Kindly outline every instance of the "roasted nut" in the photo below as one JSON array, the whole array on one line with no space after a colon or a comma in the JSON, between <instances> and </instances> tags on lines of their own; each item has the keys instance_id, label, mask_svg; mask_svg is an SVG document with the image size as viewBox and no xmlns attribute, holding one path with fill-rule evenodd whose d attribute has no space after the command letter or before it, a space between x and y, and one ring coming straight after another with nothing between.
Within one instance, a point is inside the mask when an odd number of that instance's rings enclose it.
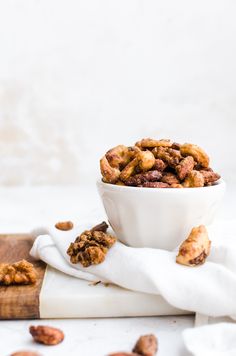
<instances>
[{"instance_id":1,"label":"roasted nut","mask_svg":"<svg viewBox=\"0 0 236 356\"><path fill-rule=\"evenodd\" d=\"M103 178L103 181L107 183L115 183L118 181L120 174L120 170L111 166L108 161L106 157L104 156L100 161L100 167Z\"/></svg>"},{"instance_id":2,"label":"roasted nut","mask_svg":"<svg viewBox=\"0 0 236 356\"><path fill-rule=\"evenodd\" d=\"M180 151L183 156L189 156L189 155L193 157L195 161L201 165L205 168L209 167L209 158L205 151L198 146L193 144L187 143L185 143L185 144L181 146Z\"/></svg>"},{"instance_id":3,"label":"roasted nut","mask_svg":"<svg viewBox=\"0 0 236 356\"><path fill-rule=\"evenodd\" d=\"M140 187L155 188L168 188L170 187L169 184L161 182L145 182L141 185L138 186Z\"/></svg>"},{"instance_id":4,"label":"roasted nut","mask_svg":"<svg viewBox=\"0 0 236 356\"><path fill-rule=\"evenodd\" d=\"M166 172L164 173L163 174L163 175L161 179L161 182L169 184L169 185L178 184L180 183L179 180L176 176L176 175L170 172Z\"/></svg>"},{"instance_id":5,"label":"roasted nut","mask_svg":"<svg viewBox=\"0 0 236 356\"><path fill-rule=\"evenodd\" d=\"M150 171L143 173L137 174L131 177L125 181L125 184L131 186L137 186L141 185L145 182L153 181L157 181L162 177L162 173L156 170L152 170L154 171Z\"/></svg>"},{"instance_id":6,"label":"roasted nut","mask_svg":"<svg viewBox=\"0 0 236 356\"><path fill-rule=\"evenodd\" d=\"M40 356L42 355L36 352L30 351L17 351L19 352L15 352L9 356Z\"/></svg>"},{"instance_id":7,"label":"roasted nut","mask_svg":"<svg viewBox=\"0 0 236 356\"><path fill-rule=\"evenodd\" d=\"M183 183L183 187L189 188L194 187L203 187L204 185L204 178L202 174L198 171L195 170L191 171L185 179Z\"/></svg>"},{"instance_id":8,"label":"roasted nut","mask_svg":"<svg viewBox=\"0 0 236 356\"><path fill-rule=\"evenodd\" d=\"M132 151L127 147L123 145L119 145L109 150L105 155L111 167L120 169L121 166L123 166L127 165L130 160L132 155L131 153Z\"/></svg>"},{"instance_id":9,"label":"roasted nut","mask_svg":"<svg viewBox=\"0 0 236 356\"><path fill-rule=\"evenodd\" d=\"M156 159L157 158L161 159L165 162L171 167L174 168L178 165L180 160L182 157L180 152L181 151L170 148L164 147L155 147L152 151Z\"/></svg>"},{"instance_id":10,"label":"roasted nut","mask_svg":"<svg viewBox=\"0 0 236 356\"><path fill-rule=\"evenodd\" d=\"M171 184L170 187L173 188L183 188L183 185L181 184Z\"/></svg>"},{"instance_id":11,"label":"roasted nut","mask_svg":"<svg viewBox=\"0 0 236 356\"><path fill-rule=\"evenodd\" d=\"M163 172L167 167L167 162L166 164L163 160L159 159L155 159L155 162L153 167L152 168L153 170L157 170L161 172Z\"/></svg>"},{"instance_id":12,"label":"roasted nut","mask_svg":"<svg viewBox=\"0 0 236 356\"><path fill-rule=\"evenodd\" d=\"M180 150L181 144L180 144L176 142L174 142L171 147L172 148L178 150Z\"/></svg>"},{"instance_id":13,"label":"roasted nut","mask_svg":"<svg viewBox=\"0 0 236 356\"><path fill-rule=\"evenodd\" d=\"M158 342L156 337L152 334L148 335L145 335L140 337L134 347L132 351L140 355L147 356L153 356L156 354L158 347Z\"/></svg>"},{"instance_id":14,"label":"roasted nut","mask_svg":"<svg viewBox=\"0 0 236 356\"><path fill-rule=\"evenodd\" d=\"M81 235L79 235L73 243L71 243L66 253L70 256L70 260L72 264L81 263L84 267L88 267L93 264L99 264L103 262L108 251L116 241L116 238L106 233L101 230L95 230L94 229L84 231Z\"/></svg>"},{"instance_id":15,"label":"roasted nut","mask_svg":"<svg viewBox=\"0 0 236 356\"><path fill-rule=\"evenodd\" d=\"M211 241L209 239L207 231L205 225L201 225L198 227L194 227L191 232L187 239L182 243L179 249L179 252L176 258L176 262L183 265L192 266L196 266L204 263L206 259L210 252Z\"/></svg>"},{"instance_id":16,"label":"roasted nut","mask_svg":"<svg viewBox=\"0 0 236 356\"><path fill-rule=\"evenodd\" d=\"M142 148L146 148L163 147L171 147L173 143L170 140L166 139L156 140L149 138L145 138L147 139L143 139L135 144L137 146Z\"/></svg>"},{"instance_id":17,"label":"roasted nut","mask_svg":"<svg viewBox=\"0 0 236 356\"><path fill-rule=\"evenodd\" d=\"M7 285L22 284L26 285L27 284L32 284L36 282L37 278L37 273L33 265L26 260L22 260L12 264L8 264L4 263L0 264L0 284Z\"/></svg>"},{"instance_id":18,"label":"roasted nut","mask_svg":"<svg viewBox=\"0 0 236 356\"><path fill-rule=\"evenodd\" d=\"M180 161L180 162L176 167L176 171L180 180L184 180L187 175L193 170L195 162L192 156L188 156L186 157Z\"/></svg>"},{"instance_id":19,"label":"roasted nut","mask_svg":"<svg viewBox=\"0 0 236 356\"><path fill-rule=\"evenodd\" d=\"M40 326L30 326L29 331L33 338L35 342L41 343L47 345L56 345L60 343L64 340L64 333L59 329L53 327L38 325Z\"/></svg>"},{"instance_id":20,"label":"roasted nut","mask_svg":"<svg viewBox=\"0 0 236 356\"><path fill-rule=\"evenodd\" d=\"M126 166L121 172L119 177L121 181L125 182L135 171L135 169L138 165L139 162L136 156L132 161L127 164Z\"/></svg>"},{"instance_id":21,"label":"roasted nut","mask_svg":"<svg viewBox=\"0 0 236 356\"><path fill-rule=\"evenodd\" d=\"M106 233L107 230L109 226L108 225L104 220L103 222L97 225L90 229L91 232L96 231L101 231L105 233Z\"/></svg>"},{"instance_id":22,"label":"roasted nut","mask_svg":"<svg viewBox=\"0 0 236 356\"><path fill-rule=\"evenodd\" d=\"M147 171L151 169L155 163L155 158L152 152L147 150L148 151L142 151L138 152L136 156L138 160L138 164L141 170L143 171Z\"/></svg>"},{"instance_id":23,"label":"roasted nut","mask_svg":"<svg viewBox=\"0 0 236 356\"><path fill-rule=\"evenodd\" d=\"M200 172L203 176L204 177L204 181L205 185L208 185L213 183L220 179L220 175L217 173L216 173L211 170L200 170Z\"/></svg>"},{"instance_id":24,"label":"roasted nut","mask_svg":"<svg viewBox=\"0 0 236 356\"><path fill-rule=\"evenodd\" d=\"M64 231L68 231L72 229L73 229L73 222L69 221L62 221L64 222L59 222L55 224L55 227L60 230Z\"/></svg>"}]
</instances>

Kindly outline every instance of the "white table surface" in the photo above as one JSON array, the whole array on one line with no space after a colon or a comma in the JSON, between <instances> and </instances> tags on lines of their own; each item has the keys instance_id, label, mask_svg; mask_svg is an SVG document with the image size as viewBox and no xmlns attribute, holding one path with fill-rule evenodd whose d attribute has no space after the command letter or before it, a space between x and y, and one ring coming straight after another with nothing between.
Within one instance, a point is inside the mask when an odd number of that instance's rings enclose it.
<instances>
[{"instance_id":1,"label":"white table surface","mask_svg":"<svg viewBox=\"0 0 236 356\"><path fill-rule=\"evenodd\" d=\"M64 355L103 356L116 351L130 351L137 338L142 334L153 333L159 338L159 349L158 356L185 356L190 355L185 350L182 340L181 333L183 329L193 326L194 318L190 316L174 316L172 317L153 317L98 319L43 320L37 321L0 321L0 356L6 356L17 350L36 350L45 356L56 355ZM28 232L34 228L43 224L54 223L59 220L69 219L75 222L84 219L94 218L105 219L105 215L95 187L80 186L82 187L30 187L0 188L0 202L1 222L0 233ZM33 343L28 332L28 327L33 324L50 325L61 328L64 332L66 337L63 343L57 346L49 347ZM219 214L219 218L234 218L234 208L233 210L235 193L231 190L227 194Z\"/></svg>"}]
</instances>

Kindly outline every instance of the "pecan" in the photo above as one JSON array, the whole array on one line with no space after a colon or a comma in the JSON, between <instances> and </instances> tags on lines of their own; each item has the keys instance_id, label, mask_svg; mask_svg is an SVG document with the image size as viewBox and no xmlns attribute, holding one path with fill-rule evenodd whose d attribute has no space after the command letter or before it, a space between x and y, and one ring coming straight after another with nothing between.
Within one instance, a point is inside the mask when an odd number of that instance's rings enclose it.
<instances>
[{"instance_id":1,"label":"pecan","mask_svg":"<svg viewBox=\"0 0 236 356\"><path fill-rule=\"evenodd\" d=\"M161 182L169 184L169 185L178 184L180 183L179 180L174 173L169 172L165 172L164 174L163 172L163 178L162 176Z\"/></svg>"},{"instance_id":2,"label":"pecan","mask_svg":"<svg viewBox=\"0 0 236 356\"><path fill-rule=\"evenodd\" d=\"M180 180L184 180L187 175L193 170L195 162L192 156L188 156L186 157L180 161L180 162L176 167L176 171Z\"/></svg>"},{"instance_id":3,"label":"pecan","mask_svg":"<svg viewBox=\"0 0 236 356\"><path fill-rule=\"evenodd\" d=\"M143 184L144 182L155 181L159 180L162 176L162 173L156 170L152 170L154 171L150 171L143 173L137 174L131 177L125 181L125 184L131 186L138 186Z\"/></svg>"},{"instance_id":4,"label":"pecan","mask_svg":"<svg viewBox=\"0 0 236 356\"><path fill-rule=\"evenodd\" d=\"M33 338L35 342L42 343L46 345L56 345L60 343L64 340L64 333L59 329L52 327L47 326L43 326L39 325L41 326L31 326L29 327L29 331Z\"/></svg>"},{"instance_id":5,"label":"pecan","mask_svg":"<svg viewBox=\"0 0 236 356\"><path fill-rule=\"evenodd\" d=\"M180 160L182 157L180 151L172 148L164 147L155 147L152 151L156 159L157 158L161 159L165 162L171 167L174 168L178 165Z\"/></svg>"},{"instance_id":6,"label":"pecan","mask_svg":"<svg viewBox=\"0 0 236 356\"><path fill-rule=\"evenodd\" d=\"M189 155L193 157L195 161L201 165L205 168L209 167L209 158L205 151L198 146L193 144L187 143L185 143L185 144L181 146L180 151L183 156L189 156Z\"/></svg>"},{"instance_id":7,"label":"pecan","mask_svg":"<svg viewBox=\"0 0 236 356\"><path fill-rule=\"evenodd\" d=\"M204 178L202 174L198 171L195 170L191 171L185 179L183 183L183 187L191 188L192 187L203 187L204 185Z\"/></svg>"},{"instance_id":8,"label":"pecan","mask_svg":"<svg viewBox=\"0 0 236 356\"><path fill-rule=\"evenodd\" d=\"M140 337L136 343L132 351L140 355L147 356L153 356L156 354L158 347L158 342L156 337L152 334L148 335L145 335Z\"/></svg>"},{"instance_id":9,"label":"pecan","mask_svg":"<svg viewBox=\"0 0 236 356\"><path fill-rule=\"evenodd\" d=\"M169 188L170 186L169 184L161 182L145 182L141 185L138 186L141 187L156 188Z\"/></svg>"},{"instance_id":10,"label":"pecan","mask_svg":"<svg viewBox=\"0 0 236 356\"><path fill-rule=\"evenodd\" d=\"M38 353L33 351L17 351L19 352L15 352L9 356L42 356Z\"/></svg>"},{"instance_id":11,"label":"pecan","mask_svg":"<svg viewBox=\"0 0 236 356\"><path fill-rule=\"evenodd\" d=\"M179 252L176 258L177 263L189 266L196 266L204 263L206 259L210 252L211 241L209 240L207 231L204 225L201 225L192 229L190 234L186 240L182 243L179 249Z\"/></svg>"},{"instance_id":12,"label":"pecan","mask_svg":"<svg viewBox=\"0 0 236 356\"><path fill-rule=\"evenodd\" d=\"M155 162L153 167L152 168L153 170L157 170L161 172L164 171L167 166L167 162L166 164L163 160L159 159L155 159Z\"/></svg>"},{"instance_id":13,"label":"pecan","mask_svg":"<svg viewBox=\"0 0 236 356\"><path fill-rule=\"evenodd\" d=\"M200 170L200 172L203 176L204 177L204 181L205 185L208 185L213 183L220 179L220 175L211 170Z\"/></svg>"},{"instance_id":14,"label":"pecan","mask_svg":"<svg viewBox=\"0 0 236 356\"><path fill-rule=\"evenodd\" d=\"M37 278L37 273L33 265L26 260L22 260L12 264L8 264L4 263L0 264L0 286L1 284L5 285L22 284L26 285L27 284L32 284L36 282Z\"/></svg>"},{"instance_id":15,"label":"pecan","mask_svg":"<svg viewBox=\"0 0 236 356\"><path fill-rule=\"evenodd\" d=\"M77 237L73 243L71 243L66 253L70 256L70 260L72 264L81 263L85 268L93 264L99 264L103 262L108 251L116 241L114 237L100 230L95 230L94 229L84 231L82 234Z\"/></svg>"},{"instance_id":16,"label":"pecan","mask_svg":"<svg viewBox=\"0 0 236 356\"><path fill-rule=\"evenodd\" d=\"M104 221L103 222L93 227L90 231L101 231L105 233L106 232L108 228L108 224Z\"/></svg>"},{"instance_id":17,"label":"pecan","mask_svg":"<svg viewBox=\"0 0 236 356\"><path fill-rule=\"evenodd\" d=\"M57 222L55 225L56 228L63 231L67 231L73 229L73 222L69 221L64 221L62 222Z\"/></svg>"}]
</instances>

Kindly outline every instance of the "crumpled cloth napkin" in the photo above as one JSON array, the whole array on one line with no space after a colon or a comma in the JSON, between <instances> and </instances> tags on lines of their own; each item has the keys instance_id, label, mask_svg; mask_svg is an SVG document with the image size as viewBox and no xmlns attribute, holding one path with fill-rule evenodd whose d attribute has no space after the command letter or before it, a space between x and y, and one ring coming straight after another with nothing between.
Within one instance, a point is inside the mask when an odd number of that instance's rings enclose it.
<instances>
[{"instance_id":1,"label":"crumpled cloth napkin","mask_svg":"<svg viewBox=\"0 0 236 356\"><path fill-rule=\"evenodd\" d=\"M209 236L212 241L211 253L205 264L197 267L187 267L175 263L176 251L171 252L163 250L148 248L135 248L129 247L117 241L109 251L103 263L85 268L78 264L71 264L66 252L69 245L82 231L96 225L99 221L94 223L82 223L70 231L61 231L53 227L39 229L35 232L37 237L31 250L31 255L46 262L53 267L67 274L91 281L99 280L116 284L122 287L136 291L162 295L167 302L178 308L216 317L221 316L229 316L236 319L236 221L218 223L208 228Z\"/></svg>"},{"instance_id":2,"label":"crumpled cloth napkin","mask_svg":"<svg viewBox=\"0 0 236 356\"><path fill-rule=\"evenodd\" d=\"M192 329L187 329L183 331L183 337L186 348L195 356L236 356L236 324L230 323L218 323L213 325L207 325L199 327Z\"/></svg>"}]
</instances>

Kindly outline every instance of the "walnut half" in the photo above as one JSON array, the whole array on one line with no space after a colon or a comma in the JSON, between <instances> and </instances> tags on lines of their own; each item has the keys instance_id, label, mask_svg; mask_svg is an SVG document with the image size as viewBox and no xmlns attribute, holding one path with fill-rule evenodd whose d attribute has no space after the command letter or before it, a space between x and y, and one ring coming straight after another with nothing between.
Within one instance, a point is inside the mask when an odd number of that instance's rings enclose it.
<instances>
[{"instance_id":1,"label":"walnut half","mask_svg":"<svg viewBox=\"0 0 236 356\"><path fill-rule=\"evenodd\" d=\"M8 264L4 263L0 264L0 284L6 285L23 284L23 285L36 283L37 277L37 273L33 265L26 260L22 260L12 264Z\"/></svg>"},{"instance_id":2,"label":"walnut half","mask_svg":"<svg viewBox=\"0 0 236 356\"><path fill-rule=\"evenodd\" d=\"M191 232L187 239L182 243L179 249L179 252L176 258L176 262L183 265L190 266L196 266L204 263L206 259L210 252L211 241L209 239L207 229L203 224L198 227L194 227Z\"/></svg>"},{"instance_id":3,"label":"walnut half","mask_svg":"<svg viewBox=\"0 0 236 356\"><path fill-rule=\"evenodd\" d=\"M106 255L108 251L113 245L116 241L116 238L106 233L108 225L104 222L100 223L102 224L97 225L93 228L91 230L87 230L80 234L73 243L71 243L66 253L70 256L70 260L72 264L81 263L85 267L89 267L90 265L94 265L102 263L105 259Z\"/></svg>"}]
</instances>

